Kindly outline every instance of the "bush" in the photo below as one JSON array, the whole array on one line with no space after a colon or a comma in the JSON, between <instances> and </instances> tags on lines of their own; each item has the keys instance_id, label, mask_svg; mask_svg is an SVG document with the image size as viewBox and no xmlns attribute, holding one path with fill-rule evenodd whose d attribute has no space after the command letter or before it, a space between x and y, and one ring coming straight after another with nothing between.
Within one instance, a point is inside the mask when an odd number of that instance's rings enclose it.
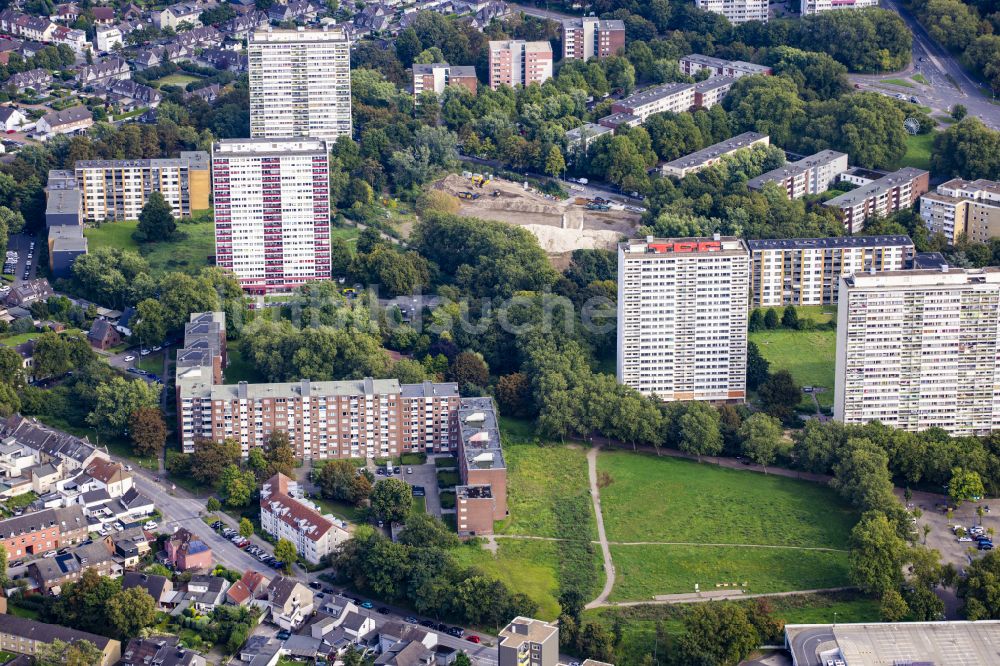
<instances>
[{"instance_id":1,"label":"bush","mask_svg":"<svg viewBox=\"0 0 1000 666\"><path fill-rule=\"evenodd\" d=\"M439 494L441 509L453 509L456 505L456 496L454 492L448 491L444 491Z\"/></svg>"},{"instance_id":2,"label":"bush","mask_svg":"<svg viewBox=\"0 0 1000 666\"><path fill-rule=\"evenodd\" d=\"M425 453L404 453L401 457L401 465L422 465L426 463L427 457Z\"/></svg>"},{"instance_id":3,"label":"bush","mask_svg":"<svg viewBox=\"0 0 1000 666\"><path fill-rule=\"evenodd\" d=\"M438 481L438 487L441 488L453 487L461 481L458 473L454 471L438 471L437 475Z\"/></svg>"}]
</instances>

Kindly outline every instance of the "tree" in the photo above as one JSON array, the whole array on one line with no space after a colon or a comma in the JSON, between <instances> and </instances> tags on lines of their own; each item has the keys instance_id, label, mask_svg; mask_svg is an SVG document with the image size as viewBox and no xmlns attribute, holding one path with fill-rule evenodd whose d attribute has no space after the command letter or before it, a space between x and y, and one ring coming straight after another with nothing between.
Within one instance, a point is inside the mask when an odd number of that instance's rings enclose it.
<instances>
[{"instance_id":1,"label":"tree","mask_svg":"<svg viewBox=\"0 0 1000 666\"><path fill-rule=\"evenodd\" d=\"M959 597L964 600L963 615L969 620L1000 619L1000 556L996 550L987 552L982 558L975 559L965 568L966 576L959 579L957 589Z\"/></svg>"},{"instance_id":2,"label":"tree","mask_svg":"<svg viewBox=\"0 0 1000 666\"><path fill-rule=\"evenodd\" d=\"M248 538L254 534L254 527L252 522L246 517L242 517L239 524L239 532L242 537Z\"/></svg>"},{"instance_id":3,"label":"tree","mask_svg":"<svg viewBox=\"0 0 1000 666\"><path fill-rule=\"evenodd\" d=\"M801 392L799 387L794 381L790 373L786 370L779 370L770 376L758 389L758 393L765 411L771 415L783 420L790 418L801 399Z\"/></svg>"},{"instance_id":4,"label":"tree","mask_svg":"<svg viewBox=\"0 0 1000 666\"><path fill-rule=\"evenodd\" d=\"M693 604L685 613L683 619L685 631L678 643L679 651L683 657L680 663L708 663L734 666L746 657L753 650L757 648L760 642L760 636L743 608L733 603L711 601L706 603Z\"/></svg>"},{"instance_id":5,"label":"tree","mask_svg":"<svg viewBox=\"0 0 1000 666\"><path fill-rule=\"evenodd\" d=\"M160 191L152 191L149 196L139 216L138 224L133 236L136 241L141 243L167 240L176 230L176 224L171 206L167 203Z\"/></svg>"},{"instance_id":6,"label":"tree","mask_svg":"<svg viewBox=\"0 0 1000 666\"><path fill-rule=\"evenodd\" d=\"M948 494L958 507L965 501L977 501L983 497L986 493L980 476L978 472L957 467L951 470L951 480L948 487Z\"/></svg>"},{"instance_id":7,"label":"tree","mask_svg":"<svg viewBox=\"0 0 1000 666\"><path fill-rule=\"evenodd\" d=\"M440 548L445 549L457 546L460 542L455 534L451 532L445 524L439 519L426 513L413 513L407 518L405 527L400 531L398 538L399 543L415 547L426 548Z\"/></svg>"},{"instance_id":8,"label":"tree","mask_svg":"<svg viewBox=\"0 0 1000 666\"><path fill-rule=\"evenodd\" d=\"M750 341L748 344L747 367L747 387L751 390L758 390L763 383L769 378L769 362L762 356L756 343ZM754 313L759 313L759 310L755 310Z\"/></svg>"},{"instance_id":9,"label":"tree","mask_svg":"<svg viewBox=\"0 0 1000 666\"><path fill-rule=\"evenodd\" d=\"M583 626L578 639L578 650L580 654L594 660L608 662L614 659L614 646L615 642L612 635L603 625L596 622L588 622Z\"/></svg>"},{"instance_id":10,"label":"tree","mask_svg":"<svg viewBox=\"0 0 1000 666\"><path fill-rule=\"evenodd\" d=\"M284 564L283 568L286 574L291 573L293 564L297 560L298 554L296 547L291 541L282 538L278 540L274 548L274 557Z\"/></svg>"},{"instance_id":11,"label":"tree","mask_svg":"<svg viewBox=\"0 0 1000 666\"><path fill-rule=\"evenodd\" d=\"M798 328L799 323L797 311L794 305L789 305L785 307L781 320L781 323L783 327L794 330Z\"/></svg>"},{"instance_id":12,"label":"tree","mask_svg":"<svg viewBox=\"0 0 1000 666\"><path fill-rule=\"evenodd\" d=\"M951 107L950 115L956 122L960 121L967 116L968 112L967 108L961 104L956 104Z\"/></svg>"},{"instance_id":13,"label":"tree","mask_svg":"<svg viewBox=\"0 0 1000 666\"><path fill-rule=\"evenodd\" d=\"M779 323L779 316L774 308L768 308L764 315L764 326L768 329L774 329L778 327Z\"/></svg>"},{"instance_id":14,"label":"tree","mask_svg":"<svg viewBox=\"0 0 1000 666\"><path fill-rule=\"evenodd\" d=\"M287 430L276 429L271 431L265 442L265 454L268 464L266 473L267 477L280 473L290 477L293 473L296 461Z\"/></svg>"},{"instance_id":15,"label":"tree","mask_svg":"<svg viewBox=\"0 0 1000 666\"><path fill-rule=\"evenodd\" d=\"M412 502L412 495L410 486L400 479L391 478L380 481L373 486L370 497L372 516L388 524L405 522L410 513Z\"/></svg>"},{"instance_id":16,"label":"tree","mask_svg":"<svg viewBox=\"0 0 1000 666\"><path fill-rule=\"evenodd\" d=\"M196 439L194 443L194 449L191 455L191 475L201 483L212 483L218 480L226 468L232 465L237 465L241 456L241 448L239 442L230 439L222 442L214 442L210 440Z\"/></svg>"},{"instance_id":17,"label":"tree","mask_svg":"<svg viewBox=\"0 0 1000 666\"><path fill-rule=\"evenodd\" d=\"M765 475L767 465L774 461L782 436L782 430L780 421L766 414L758 412L753 414L744 421L740 429L740 434L743 445L743 452L756 462L764 467Z\"/></svg>"},{"instance_id":18,"label":"tree","mask_svg":"<svg viewBox=\"0 0 1000 666\"><path fill-rule=\"evenodd\" d=\"M22 358L12 347L0 347L0 382L7 384L17 389L23 388L25 382L25 378Z\"/></svg>"},{"instance_id":19,"label":"tree","mask_svg":"<svg viewBox=\"0 0 1000 666\"><path fill-rule=\"evenodd\" d=\"M888 457L883 449L867 438L855 438L848 440L846 447L840 454L840 460L834 467L834 478L830 483L843 496L862 511L875 510L884 511L897 503L893 494L893 486L888 468Z\"/></svg>"},{"instance_id":20,"label":"tree","mask_svg":"<svg viewBox=\"0 0 1000 666\"><path fill-rule=\"evenodd\" d=\"M468 385L486 387L489 382L489 371L487 365L480 355L472 352L461 352L455 358L451 366L450 373L454 381L461 387Z\"/></svg>"},{"instance_id":21,"label":"tree","mask_svg":"<svg viewBox=\"0 0 1000 666\"><path fill-rule=\"evenodd\" d=\"M136 308L135 322L131 324L132 335L145 346L153 346L162 344L168 331L168 322L169 316L164 306L159 300L151 299L146 299L139 302Z\"/></svg>"},{"instance_id":22,"label":"tree","mask_svg":"<svg viewBox=\"0 0 1000 666\"><path fill-rule=\"evenodd\" d=\"M218 492L227 506L239 508L246 506L250 503L251 497L256 486L256 478L252 471L243 471L236 464L231 464L223 470L218 482Z\"/></svg>"},{"instance_id":23,"label":"tree","mask_svg":"<svg viewBox=\"0 0 1000 666\"><path fill-rule=\"evenodd\" d=\"M40 643L33 657L33 666L94 666L101 663L104 657L104 653L88 640L79 640L72 643L67 643L59 639L55 639L50 643Z\"/></svg>"},{"instance_id":24,"label":"tree","mask_svg":"<svg viewBox=\"0 0 1000 666\"><path fill-rule=\"evenodd\" d=\"M764 317L760 308L754 308L751 313L748 322L748 332L755 332L765 328Z\"/></svg>"},{"instance_id":25,"label":"tree","mask_svg":"<svg viewBox=\"0 0 1000 666\"><path fill-rule=\"evenodd\" d=\"M558 146L553 145L550 149L545 162L545 172L552 177L559 177L566 169L566 165L565 160Z\"/></svg>"},{"instance_id":26,"label":"tree","mask_svg":"<svg viewBox=\"0 0 1000 666\"><path fill-rule=\"evenodd\" d=\"M967 117L943 131L935 134L932 151L931 167L935 172L947 177L960 177L968 179L987 178L995 178L1000 171L1000 131L991 130L976 117Z\"/></svg>"},{"instance_id":27,"label":"tree","mask_svg":"<svg viewBox=\"0 0 1000 666\"><path fill-rule=\"evenodd\" d=\"M206 510L210 512L218 512L221 508L221 504L216 497L212 496L207 500L206 505Z\"/></svg>"},{"instance_id":28,"label":"tree","mask_svg":"<svg viewBox=\"0 0 1000 666\"><path fill-rule=\"evenodd\" d=\"M850 569L849 573L852 583L860 587L866 592L881 597L891 590L897 590L902 580L902 567L906 557L907 547L905 542L897 533L896 529L882 512L871 511L864 513L859 523L851 530L849 560Z\"/></svg>"},{"instance_id":29,"label":"tree","mask_svg":"<svg viewBox=\"0 0 1000 666\"><path fill-rule=\"evenodd\" d=\"M129 416L129 435L132 440L134 453L139 456L158 456L162 451L165 445L167 434L167 429L160 407L140 407Z\"/></svg>"},{"instance_id":30,"label":"tree","mask_svg":"<svg viewBox=\"0 0 1000 666\"><path fill-rule=\"evenodd\" d=\"M127 640L138 635L141 630L154 624L156 620L156 603L148 592L143 587L134 587L119 592L109 599L106 606L106 611L110 626L121 640Z\"/></svg>"},{"instance_id":31,"label":"tree","mask_svg":"<svg viewBox=\"0 0 1000 666\"><path fill-rule=\"evenodd\" d=\"M906 618L910 610L902 596L897 589L890 589L883 595L880 606L880 617L883 622L899 622Z\"/></svg>"},{"instance_id":32,"label":"tree","mask_svg":"<svg viewBox=\"0 0 1000 666\"><path fill-rule=\"evenodd\" d=\"M358 470L349 460L339 460L335 459L327 462L317 474L316 482L323 496L330 499L345 501L358 505L368 498L371 491L371 484L365 475L359 474Z\"/></svg>"},{"instance_id":33,"label":"tree","mask_svg":"<svg viewBox=\"0 0 1000 666\"><path fill-rule=\"evenodd\" d=\"M496 388L496 399L502 415L515 417L523 416L529 407L530 389L529 383L526 375L520 372L516 372L499 377Z\"/></svg>"},{"instance_id":34,"label":"tree","mask_svg":"<svg viewBox=\"0 0 1000 666\"><path fill-rule=\"evenodd\" d=\"M691 402L678 422L679 448L685 452L695 454L700 462L702 455L715 455L722 451L722 441L720 416L717 410L707 403L699 402Z\"/></svg>"},{"instance_id":35,"label":"tree","mask_svg":"<svg viewBox=\"0 0 1000 666\"><path fill-rule=\"evenodd\" d=\"M143 408L159 408L161 385L140 380L128 380L117 375L108 382L98 384L95 390L95 407L86 418L88 424L107 434L123 435L134 412Z\"/></svg>"}]
</instances>

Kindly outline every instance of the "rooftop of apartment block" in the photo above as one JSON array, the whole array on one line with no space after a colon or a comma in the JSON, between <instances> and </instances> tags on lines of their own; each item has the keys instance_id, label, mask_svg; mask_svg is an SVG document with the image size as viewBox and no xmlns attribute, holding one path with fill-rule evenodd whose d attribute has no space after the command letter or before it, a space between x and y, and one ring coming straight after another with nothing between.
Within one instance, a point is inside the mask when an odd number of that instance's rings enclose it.
<instances>
[{"instance_id":1,"label":"rooftop of apartment block","mask_svg":"<svg viewBox=\"0 0 1000 666\"><path fill-rule=\"evenodd\" d=\"M769 139L768 135L755 132L746 132L703 149L666 163L664 166L683 169L699 166L710 159L731 153L742 148L749 147L760 141L767 142Z\"/></svg>"},{"instance_id":2,"label":"rooftop of apartment block","mask_svg":"<svg viewBox=\"0 0 1000 666\"><path fill-rule=\"evenodd\" d=\"M79 190L73 189L54 189L48 191L46 210L46 214L76 214L80 212L81 208L81 194Z\"/></svg>"},{"instance_id":3,"label":"rooftop of apartment block","mask_svg":"<svg viewBox=\"0 0 1000 666\"><path fill-rule=\"evenodd\" d=\"M489 499L493 497L492 490L492 486L488 484L474 484L470 485L460 485L455 487L456 495L458 499Z\"/></svg>"},{"instance_id":4,"label":"rooftop of apartment block","mask_svg":"<svg viewBox=\"0 0 1000 666\"><path fill-rule=\"evenodd\" d=\"M782 180L802 174L812 169L832 162L838 159L848 157L843 153L831 150L824 150L794 162L787 163L780 167L749 180L746 185L751 189L759 189L764 183L778 180Z\"/></svg>"},{"instance_id":5,"label":"rooftop of apartment block","mask_svg":"<svg viewBox=\"0 0 1000 666\"><path fill-rule=\"evenodd\" d=\"M325 25L320 29L306 29L303 25L295 28L276 28L272 26L267 26L256 30L251 33L251 42L285 42L306 41L310 42L319 41L334 41L338 40L349 41L342 27L337 26Z\"/></svg>"},{"instance_id":6,"label":"rooftop of apartment block","mask_svg":"<svg viewBox=\"0 0 1000 666\"><path fill-rule=\"evenodd\" d=\"M221 139L214 143L212 151L213 157L220 155L225 157L256 156L271 153L278 153L282 156L309 155L320 153L327 155L326 141L320 139L302 138L240 138L238 139Z\"/></svg>"},{"instance_id":7,"label":"rooftop of apartment block","mask_svg":"<svg viewBox=\"0 0 1000 666\"><path fill-rule=\"evenodd\" d=\"M49 170L46 185L46 191L51 192L55 190L72 190L78 187L74 172L71 170Z\"/></svg>"},{"instance_id":8,"label":"rooftop of apartment block","mask_svg":"<svg viewBox=\"0 0 1000 666\"><path fill-rule=\"evenodd\" d=\"M459 426L459 434L468 469L505 469L505 462L503 456L496 412L492 399L488 397L462 398L456 414Z\"/></svg>"},{"instance_id":9,"label":"rooftop of apartment block","mask_svg":"<svg viewBox=\"0 0 1000 666\"><path fill-rule=\"evenodd\" d=\"M990 284L1000 284L1000 267L989 267L974 269L952 267L947 264L940 264L938 268L859 273L843 277L845 284L851 287L868 288L890 288L894 287L905 288L912 287L931 288L937 286L951 287L965 285Z\"/></svg>"},{"instance_id":10,"label":"rooftop of apartment block","mask_svg":"<svg viewBox=\"0 0 1000 666\"><path fill-rule=\"evenodd\" d=\"M585 22L596 23L599 29L604 30L625 30L624 20L607 20L594 17L574 17L565 19L562 22L564 27L572 29L583 27Z\"/></svg>"},{"instance_id":11,"label":"rooftop of apartment block","mask_svg":"<svg viewBox=\"0 0 1000 666\"><path fill-rule=\"evenodd\" d=\"M747 241L751 251L768 250L838 248L862 248L892 246L902 246L911 247L915 244L907 235L890 235L888 236L848 236L824 238L768 239Z\"/></svg>"},{"instance_id":12,"label":"rooftop of apartment block","mask_svg":"<svg viewBox=\"0 0 1000 666\"><path fill-rule=\"evenodd\" d=\"M598 136L610 132L614 131L610 128L602 125L591 123L585 123L579 127L568 130L565 133L566 139L571 142L587 137L589 138Z\"/></svg>"},{"instance_id":13,"label":"rooftop of apartment block","mask_svg":"<svg viewBox=\"0 0 1000 666\"><path fill-rule=\"evenodd\" d=\"M558 626L554 624L532 618L517 616L499 634L499 646L510 648L517 648L526 642L541 643L553 636L558 634Z\"/></svg>"},{"instance_id":14,"label":"rooftop of apartment block","mask_svg":"<svg viewBox=\"0 0 1000 666\"><path fill-rule=\"evenodd\" d=\"M839 207L847 207L859 204L870 198L892 189L904 183L910 182L919 177L929 172L911 167L905 167L892 173L883 176L872 182L845 193L832 199L825 201L823 205Z\"/></svg>"},{"instance_id":15,"label":"rooftop of apartment block","mask_svg":"<svg viewBox=\"0 0 1000 666\"><path fill-rule=\"evenodd\" d=\"M673 254L694 255L722 254L747 256L749 252L748 246L744 240L734 236L722 236L717 234L711 237L671 238L656 238L648 235L645 239L634 238L619 244L619 251L628 254L652 254L669 255Z\"/></svg>"},{"instance_id":16,"label":"rooftop of apartment block","mask_svg":"<svg viewBox=\"0 0 1000 666\"><path fill-rule=\"evenodd\" d=\"M727 67L737 67L741 69L758 71L762 73L770 72L771 68L767 66L745 61L732 61L700 54L689 54L681 59L702 65L718 68Z\"/></svg>"},{"instance_id":17,"label":"rooftop of apartment block","mask_svg":"<svg viewBox=\"0 0 1000 666\"><path fill-rule=\"evenodd\" d=\"M74 169L114 169L188 167L197 170L207 170L209 166L209 154L205 151L184 151L176 158L133 159L111 160L79 160L75 162Z\"/></svg>"}]
</instances>

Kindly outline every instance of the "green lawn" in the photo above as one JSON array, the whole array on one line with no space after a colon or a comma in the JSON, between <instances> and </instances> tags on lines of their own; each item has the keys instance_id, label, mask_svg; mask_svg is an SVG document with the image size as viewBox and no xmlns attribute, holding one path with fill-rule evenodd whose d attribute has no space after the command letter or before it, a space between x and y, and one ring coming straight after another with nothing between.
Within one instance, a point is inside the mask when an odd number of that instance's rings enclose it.
<instances>
[{"instance_id":1,"label":"green lawn","mask_svg":"<svg viewBox=\"0 0 1000 666\"><path fill-rule=\"evenodd\" d=\"M928 80L924 76L924 75L920 73L915 73L910 78L915 81L925 85L929 85Z\"/></svg>"},{"instance_id":2,"label":"green lawn","mask_svg":"<svg viewBox=\"0 0 1000 666\"><path fill-rule=\"evenodd\" d=\"M202 215L197 222L180 221L174 238L169 241L140 245L132 237L138 221L111 222L102 224L99 228L87 228L85 234L91 251L103 247L110 247L140 252L147 259L154 274L175 271L193 273L209 265L209 257L214 254L214 222Z\"/></svg>"},{"instance_id":3,"label":"green lawn","mask_svg":"<svg viewBox=\"0 0 1000 666\"><path fill-rule=\"evenodd\" d=\"M612 601L643 600L661 594L693 592L696 583L703 591L719 589L717 583L737 584L748 583L749 591L762 593L849 586L847 552L816 551L764 548L694 546L611 546L612 558L615 564L616 580L611 597Z\"/></svg>"},{"instance_id":4,"label":"green lawn","mask_svg":"<svg viewBox=\"0 0 1000 666\"><path fill-rule=\"evenodd\" d=\"M883 83L902 87L913 88L915 87L912 82L907 80L895 78L888 78L881 81Z\"/></svg>"},{"instance_id":5,"label":"green lawn","mask_svg":"<svg viewBox=\"0 0 1000 666\"><path fill-rule=\"evenodd\" d=\"M146 356L140 356L137 362L138 367L147 372L155 374L159 376L163 374L163 355L162 351L157 353L152 353Z\"/></svg>"},{"instance_id":6,"label":"green lawn","mask_svg":"<svg viewBox=\"0 0 1000 666\"><path fill-rule=\"evenodd\" d=\"M223 370L225 384L236 384L242 381L246 381L250 383L256 383L265 382L266 378L260 374L252 364L244 358L242 353L235 345L227 348L227 352L228 366Z\"/></svg>"},{"instance_id":7,"label":"green lawn","mask_svg":"<svg viewBox=\"0 0 1000 666\"><path fill-rule=\"evenodd\" d=\"M161 87L165 85L172 85L181 87L185 87L190 83L195 82L200 80L200 77L188 74L174 73L159 79L153 82L157 87Z\"/></svg>"},{"instance_id":8,"label":"green lawn","mask_svg":"<svg viewBox=\"0 0 1000 666\"><path fill-rule=\"evenodd\" d=\"M417 497L415 496L411 498L411 511L415 513L426 513L426 497Z\"/></svg>"},{"instance_id":9,"label":"green lawn","mask_svg":"<svg viewBox=\"0 0 1000 666\"><path fill-rule=\"evenodd\" d=\"M37 339L43 334L39 332L31 332L12 335L0 339L0 344L12 347L26 342L31 339ZM74 335L82 333L79 329L69 328L60 333L62 335Z\"/></svg>"},{"instance_id":10,"label":"green lawn","mask_svg":"<svg viewBox=\"0 0 1000 666\"><path fill-rule=\"evenodd\" d=\"M508 473L508 501L510 517L496 526L497 533L550 537L561 536L557 511L565 504L583 498L590 507L586 453L583 448L551 445L517 444L509 443L504 449ZM592 507L587 509L588 525L578 525L576 531L581 538L597 539Z\"/></svg>"},{"instance_id":11,"label":"green lawn","mask_svg":"<svg viewBox=\"0 0 1000 666\"><path fill-rule=\"evenodd\" d=\"M600 490L604 519L610 541L627 542L647 541L677 543L761 544L845 549L848 535L856 521L857 515L833 490L823 485L776 476L723 468L682 459L640 454L624 451L603 451L598 458L598 470L611 481Z\"/></svg>"},{"instance_id":12,"label":"green lawn","mask_svg":"<svg viewBox=\"0 0 1000 666\"><path fill-rule=\"evenodd\" d=\"M535 617L548 620L555 619L559 613L558 597L559 587L557 576L558 545L554 542L505 540L500 538L496 556L474 542L450 551L459 565L467 567L473 566L509 585L511 589L527 594L539 607Z\"/></svg>"},{"instance_id":13,"label":"green lawn","mask_svg":"<svg viewBox=\"0 0 1000 666\"><path fill-rule=\"evenodd\" d=\"M896 166L900 167L908 166L928 170L930 169L930 161L934 136L934 132L930 132L926 134L907 135L906 141L907 149L905 154Z\"/></svg>"},{"instance_id":14,"label":"green lawn","mask_svg":"<svg viewBox=\"0 0 1000 666\"><path fill-rule=\"evenodd\" d=\"M360 522L364 517L364 512L353 505L345 502L338 501L321 498L311 498L309 499L319 506L324 513L329 513L336 517L349 522Z\"/></svg>"},{"instance_id":15,"label":"green lawn","mask_svg":"<svg viewBox=\"0 0 1000 666\"><path fill-rule=\"evenodd\" d=\"M19 655L9 652L0 650L0 664L5 664L14 659Z\"/></svg>"},{"instance_id":16,"label":"green lawn","mask_svg":"<svg viewBox=\"0 0 1000 666\"><path fill-rule=\"evenodd\" d=\"M836 331L827 329L802 331L782 329L755 331L749 334L749 339L757 344L761 354L770 364L770 371L788 370L799 385L823 387L828 390L817 394L820 406L832 409L835 374ZM811 399L804 395L803 400L813 409Z\"/></svg>"}]
</instances>

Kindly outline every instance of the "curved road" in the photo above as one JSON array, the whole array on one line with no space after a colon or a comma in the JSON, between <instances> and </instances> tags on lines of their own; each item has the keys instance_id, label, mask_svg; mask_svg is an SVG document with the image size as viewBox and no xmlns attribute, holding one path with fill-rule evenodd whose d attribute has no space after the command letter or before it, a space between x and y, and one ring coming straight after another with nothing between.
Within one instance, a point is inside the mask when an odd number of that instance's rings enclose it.
<instances>
[{"instance_id":1,"label":"curved road","mask_svg":"<svg viewBox=\"0 0 1000 666\"><path fill-rule=\"evenodd\" d=\"M594 446L587 452L588 470L590 489L598 530L599 542L601 547L606 578L604 586L597 598L586 604L585 608L590 609L605 605L615 583L615 572L605 528L601 506L599 489L597 479L597 455L600 447Z\"/></svg>"}]
</instances>

